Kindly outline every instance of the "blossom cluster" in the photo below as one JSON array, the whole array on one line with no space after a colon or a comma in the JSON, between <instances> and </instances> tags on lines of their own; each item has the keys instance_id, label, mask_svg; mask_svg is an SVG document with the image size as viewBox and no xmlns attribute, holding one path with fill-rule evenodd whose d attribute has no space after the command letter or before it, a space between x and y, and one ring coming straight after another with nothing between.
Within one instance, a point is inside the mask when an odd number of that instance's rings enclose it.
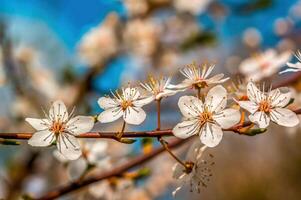
<instances>
[{"instance_id":1,"label":"blossom cluster","mask_svg":"<svg viewBox=\"0 0 301 200\"><path fill-rule=\"evenodd\" d=\"M104 143L92 148L93 145L84 145L75 137L89 132L93 129L95 122L109 123L122 118L124 122L121 131L116 133L116 138L121 140L126 124L137 125L143 123L147 115L142 107L154 101L160 104L161 100L189 89L195 90L197 96L181 96L178 101L178 107L184 118L172 130L174 136L184 139L195 135L199 136L196 146L191 147L189 157L185 163L177 163L173 169L174 173L174 178L183 180L183 184L190 184L192 190L199 191L198 186L211 175L204 174L204 170L200 171L204 162L201 157L206 147L215 147L222 141L223 132L237 126L242 126L245 120L242 116L241 108L250 113L248 119L261 129L266 129L271 121L279 125L287 127L293 127L300 123L295 112L287 108L291 101L292 95L288 88L267 89L263 86L261 91L254 81L250 80L245 86L241 86L240 96L235 96L220 84L229 81L229 77L224 78L224 74L212 75L215 65L206 63L199 65L192 63L179 70L185 79L180 84L171 84L172 76L162 76L158 78L150 76L148 81L143 82L136 86L129 85L114 92L109 96L99 97L98 104L103 111L97 117L85 116L74 116L74 109L69 113L64 103L59 100L53 103L48 113L44 112L45 117L41 119L31 118L25 118L28 123L37 130L28 141L29 145L41 147L56 144L57 148L56 154L60 161L71 160L77 160L81 155L91 164L101 163L100 166L108 166L105 150L108 145ZM287 63L294 70L285 71L298 71L300 62L295 64ZM264 68L265 71L270 65L266 64ZM174 193L182 187L178 187ZM271 64L273 69L275 64Z\"/></svg>"}]
</instances>

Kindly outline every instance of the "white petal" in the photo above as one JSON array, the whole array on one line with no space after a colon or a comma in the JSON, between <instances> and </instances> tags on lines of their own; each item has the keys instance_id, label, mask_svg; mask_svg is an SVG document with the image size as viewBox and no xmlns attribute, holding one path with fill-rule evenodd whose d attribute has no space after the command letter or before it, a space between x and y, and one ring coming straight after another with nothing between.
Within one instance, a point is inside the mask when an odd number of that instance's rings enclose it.
<instances>
[{"instance_id":1,"label":"white petal","mask_svg":"<svg viewBox=\"0 0 301 200\"><path fill-rule=\"evenodd\" d=\"M230 109L226 109L214 115L213 118L222 128L229 128L235 125L240 121L241 115L239 111L235 109L229 108Z\"/></svg>"},{"instance_id":2,"label":"white petal","mask_svg":"<svg viewBox=\"0 0 301 200\"><path fill-rule=\"evenodd\" d=\"M196 161L198 157L200 157L203 151L204 146L205 147L207 146L205 146L198 140L197 140L191 145L190 145L189 149L186 155L186 159L184 160Z\"/></svg>"},{"instance_id":3,"label":"white petal","mask_svg":"<svg viewBox=\"0 0 301 200\"><path fill-rule=\"evenodd\" d=\"M201 100L193 96L183 96L179 98L178 105L182 114L187 118L195 117L199 116L199 115L203 110L203 104Z\"/></svg>"},{"instance_id":4,"label":"white petal","mask_svg":"<svg viewBox=\"0 0 301 200\"><path fill-rule=\"evenodd\" d=\"M222 128L219 126L215 124L210 123L206 123L203 127L200 134L200 138L202 143L209 147L214 147L218 145L222 139L223 133Z\"/></svg>"},{"instance_id":5,"label":"white petal","mask_svg":"<svg viewBox=\"0 0 301 200\"><path fill-rule=\"evenodd\" d=\"M125 89L123 94L124 94L125 99L128 99L135 100L140 96L140 92L135 88L131 88L129 87Z\"/></svg>"},{"instance_id":6,"label":"white petal","mask_svg":"<svg viewBox=\"0 0 301 200\"><path fill-rule=\"evenodd\" d=\"M57 149L53 151L53 156L59 161L63 163L66 163L70 160L66 159Z\"/></svg>"},{"instance_id":7,"label":"white petal","mask_svg":"<svg viewBox=\"0 0 301 200\"><path fill-rule=\"evenodd\" d=\"M74 181L79 179L80 177L84 172L87 168L87 161L82 157L69 163L68 168L68 174L70 179Z\"/></svg>"},{"instance_id":8,"label":"white petal","mask_svg":"<svg viewBox=\"0 0 301 200\"><path fill-rule=\"evenodd\" d=\"M247 76L248 75L253 73L257 71L259 67L260 67L258 62L257 59L253 58L250 58L246 59L242 62L241 63L239 67L239 71L243 74Z\"/></svg>"},{"instance_id":9,"label":"white petal","mask_svg":"<svg viewBox=\"0 0 301 200\"><path fill-rule=\"evenodd\" d=\"M141 107L152 102L154 100L154 96L153 95L149 97L140 98L136 100L133 101L133 105L137 107Z\"/></svg>"},{"instance_id":10,"label":"white petal","mask_svg":"<svg viewBox=\"0 0 301 200\"><path fill-rule=\"evenodd\" d=\"M45 130L43 131L39 131L33 134L33 136L28 140L28 144L32 146L35 146L42 147L51 145L52 143L55 139L55 135L51 132L49 130Z\"/></svg>"},{"instance_id":11,"label":"white petal","mask_svg":"<svg viewBox=\"0 0 301 200\"><path fill-rule=\"evenodd\" d=\"M270 118L266 113L262 112L259 112L259 111L249 116L250 121L257 124L259 127L260 128L264 128L268 127L268 126L270 122Z\"/></svg>"},{"instance_id":12,"label":"white petal","mask_svg":"<svg viewBox=\"0 0 301 200\"><path fill-rule=\"evenodd\" d=\"M215 66L216 65L210 65L208 69L204 75L202 77L205 79L210 75L213 70Z\"/></svg>"},{"instance_id":13,"label":"white petal","mask_svg":"<svg viewBox=\"0 0 301 200\"><path fill-rule=\"evenodd\" d=\"M174 90L164 89L162 93L161 91L160 93L156 95L156 99L158 100L164 97L168 97L176 94L178 91Z\"/></svg>"},{"instance_id":14,"label":"white petal","mask_svg":"<svg viewBox=\"0 0 301 200\"><path fill-rule=\"evenodd\" d=\"M251 80L247 85L247 95L250 101L257 103L260 103L261 99L265 96L264 95L256 86Z\"/></svg>"},{"instance_id":15,"label":"white petal","mask_svg":"<svg viewBox=\"0 0 301 200\"><path fill-rule=\"evenodd\" d=\"M105 123L112 122L120 118L123 114L123 112L121 108L120 107L116 107L114 108L110 108L106 110L105 110L99 114L98 119L101 123Z\"/></svg>"},{"instance_id":16,"label":"white petal","mask_svg":"<svg viewBox=\"0 0 301 200\"><path fill-rule=\"evenodd\" d=\"M79 135L79 134L88 132L93 128L94 124L94 118L89 116L77 116L71 119L67 122L66 127L67 131L73 135Z\"/></svg>"},{"instance_id":17,"label":"white petal","mask_svg":"<svg viewBox=\"0 0 301 200\"><path fill-rule=\"evenodd\" d=\"M287 65L288 66L292 68L295 68L297 70L301 70L301 63L299 62L298 62L294 64L292 63L286 63Z\"/></svg>"},{"instance_id":18,"label":"white petal","mask_svg":"<svg viewBox=\"0 0 301 200\"><path fill-rule=\"evenodd\" d=\"M227 101L227 92L226 90L223 86L219 85L218 85L209 90L209 91L206 97L205 102L206 107L208 107L211 112L218 112L222 110L226 107Z\"/></svg>"},{"instance_id":19,"label":"white petal","mask_svg":"<svg viewBox=\"0 0 301 200\"><path fill-rule=\"evenodd\" d=\"M62 101L58 100L59 101L55 101L52 105L49 111L49 116L51 120L57 121L59 120L64 122L65 121L68 119L68 113L67 109L65 105Z\"/></svg>"},{"instance_id":20,"label":"white petal","mask_svg":"<svg viewBox=\"0 0 301 200\"><path fill-rule=\"evenodd\" d=\"M284 107L290 102L291 96L291 92L281 93L281 88L276 88L278 89L273 90L269 93L269 97L272 101L272 107ZM288 90L288 88L282 88L282 90Z\"/></svg>"},{"instance_id":21,"label":"white petal","mask_svg":"<svg viewBox=\"0 0 301 200\"><path fill-rule=\"evenodd\" d=\"M245 109L251 113L251 114L255 113L258 109L259 107L255 102L249 101L238 101L239 106Z\"/></svg>"},{"instance_id":22,"label":"white petal","mask_svg":"<svg viewBox=\"0 0 301 200\"><path fill-rule=\"evenodd\" d=\"M138 125L142 123L145 119L146 118L146 114L143 109L139 107L134 107L128 107L125 111L123 115L123 119L129 124Z\"/></svg>"},{"instance_id":23,"label":"white petal","mask_svg":"<svg viewBox=\"0 0 301 200\"><path fill-rule=\"evenodd\" d=\"M186 175L184 171L185 170L183 166L178 163L176 163L172 168L173 175L171 176L175 179L180 179L184 176Z\"/></svg>"},{"instance_id":24,"label":"white petal","mask_svg":"<svg viewBox=\"0 0 301 200\"><path fill-rule=\"evenodd\" d=\"M42 130L48 129L50 125L50 123L48 119L42 119L30 118L26 118L25 121L29 123L32 127L39 131Z\"/></svg>"},{"instance_id":25,"label":"white petal","mask_svg":"<svg viewBox=\"0 0 301 200\"><path fill-rule=\"evenodd\" d=\"M193 83L194 85L194 80L186 79L183 81L182 82L182 83L175 85L170 85L169 84L168 89L175 89L181 91L185 91L188 87L192 87Z\"/></svg>"},{"instance_id":26,"label":"white petal","mask_svg":"<svg viewBox=\"0 0 301 200\"><path fill-rule=\"evenodd\" d=\"M176 188L172 193L172 194L175 199L177 193L182 187L183 186L180 186Z\"/></svg>"},{"instance_id":27,"label":"white petal","mask_svg":"<svg viewBox=\"0 0 301 200\"><path fill-rule=\"evenodd\" d=\"M195 120L190 120L184 121L180 123L177 124L173 129L173 133L176 137L184 139L196 134L200 131L200 124L198 123L198 119L193 119Z\"/></svg>"},{"instance_id":28,"label":"white petal","mask_svg":"<svg viewBox=\"0 0 301 200\"><path fill-rule=\"evenodd\" d=\"M216 84L225 82L230 79L229 77L225 78L223 78L224 76L224 74L218 74L214 76L208 79L207 78L207 83L210 84Z\"/></svg>"},{"instance_id":29,"label":"white petal","mask_svg":"<svg viewBox=\"0 0 301 200\"><path fill-rule=\"evenodd\" d=\"M59 135L57 141L57 147L60 153L65 157L70 160L74 160L78 159L81 155L82 153L80 147L80 146L76 137L69 134L62 133L60 134Z\"/></svg>"},{"instance_id":30,"label":"white petal","mask_svg":"<svg viewBox=\"0 0 301 200\"><path fill-rule=\"evenodd\" d=\"M117 102L113 99L108 97L102 97L100 98L99 98L98 102L99 106L103 109L106 109L116 107L118 106Z\"/></svg>"},{"instance_id":31,"label":"white petal","mask_svg":"<svg viewBox=\"0 0 301 200\"><path fill-rule=\"evenodd\" d=\"M284 108L275 108L277 109L273 109L270 116L271 116L271 120L278 124L282 126L289 127L293 127L299 124L299 119L296 114L292 111L288 109Z\"/></svg>"}]
</instances>

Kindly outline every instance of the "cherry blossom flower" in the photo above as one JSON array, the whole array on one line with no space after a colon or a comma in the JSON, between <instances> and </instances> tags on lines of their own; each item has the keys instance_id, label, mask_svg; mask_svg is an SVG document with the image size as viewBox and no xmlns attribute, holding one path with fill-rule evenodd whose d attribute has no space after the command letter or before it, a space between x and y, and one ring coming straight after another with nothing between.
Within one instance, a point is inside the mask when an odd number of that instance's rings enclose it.
<instances>
[{"instance_id":1,"label":"cherry blossom flower","mask_svg":"<svg viewBox=\"0 0 301 200\"><path fill-rule=\"evenodd\" d=\"M118 40L116 34L116 26L118 23L118 17L114 14L110 14L104 21L104 22L100 24L96 27L94 27L85 34L82 38L79 44L78 49L80 58L91 67L97 66L115 54L118 50Z\"/></svg>"},{"instance_id":2,"label":"cherry blossom flower","mask_svg":"<svg viewBox=\"0 0 301 200\"><path fill-rule=\"evenodd\" d=\"M164 97L168 97L173 95L177 93L177 90L167 89L172 86L174 86L170 84L171 78L172 77L165 78L167 77L162 77L158 79L153 78L155 77L150 76L149 79L149 83L140 83L140 85L152 95L155 100L159 100Z\"/></svg>"},{"instance_id":3,"label":"cherry blossom flower","mask_svg":"<svg viewBox=\"0 0 301 200\"><path fill-rule=\"evenodd\" d=\"M123 87L120 94L117 90L116 93L112 93L113 98L107 97L101 97L98 101L99 106L105 110L99 114L98 119L101 123L105 123L112 122L122 117L126 123L136 125L140 124L145 120L146 116L145 111L141 107L149 103L153 100L153 97L142 97L136 87L134 88L129 87L125 89Z\"/></svg>"},{"instance_id":4,"label":"cherry blossom flower","mask_svg":"<svg viewBox=\"0 0 301 200\"><path fill-rule=\"evenodd\" d=\"M261 91L257 88L253 82L249 82L247 86L247 95L249 99L248 101L238 101L239 105L251 113L249 116L250 121L255 123L261 128L265 128L269 126L270 120L282 126L288 127L292 127L296 126L299 122L297 115L292 111L284 107L288 104L291 98L291 92L282 93L280 89L276 89L268 92ZM287 88L282 88L283 91Z\"/></svg>"},{"instance_id":5,"label":"cherry blossom flower","mask_svg":"<svg viewBox=\"0 0 301 200\"><path fill-rule=\"evenodd\" d=\"M190 164L191 168L191 170L187 171L181 164L177 163L174 165L172 169L173 173L173 178L176 179L180 181L180 186L175 189L172 193L174 197L178 191L183 187L185 186L189 186L191 192L196 192L200 193L200 186L206 187L209 180L212 175L210 167L213 163L213 162L210 163L202 158L204 154L203 154L206 149L206 146L201 147L200 145L196 146L197 145L193 145L188 152L186 160L187 159L186 165Z\"/></svg>"},{"instance_id":6,"label":"cherry blossom flower","mask_svg":"<svg viewBox=\"0 0 301 200\"><path fill-rule=\"evenodd\" d=\"M298 50L295 55L295 56L298 60L298 62L294 63L289 63L288 61L287 65L289 68L281 72L280 73L280 74L288 72L297 72L301 71L301 52Z\"/></svg>"},{"instance_id":7,"label":"cherry blossom flower","mask_svg":"<svg viewBox=\"0 0 301 200\"><path fill-rule=\"evenodd\" d=\"M194 63L188 65L184 68L179 71L187 78L183 81L183 82L173 87L169 87L172 89L172 88L179 89L186 89L190 87L195 88L202 88L207 87L211 85L222 83L230 79L228 78L223 78L225 74L218 74L210 78L209 77L215 66L216 65L210 65L209 67L205 64L198 66Z\"/></svg>"},{"instance_id":8,"label":"cherry blossom flower","mask_svg":"<svg viewBox=\"0 0 301 200\"><path fill-rule=\"evenodd\" d=\"M155 21L148 19L144 19L138 18L130 21L126 25L125 29L123 33L123 37L125 42L125 44L129 49L129 50L137 56L146 57L146 58L153 55L156 53L158 46L159 39L161 28Z\"/></svg>"},{"instance_id":9,"label":"cherry blossom flower","mask_svg":"<svg viewBox=\"0 0 301 200\"><path fill-rule=\"evenodd\" d=\"M53 103L49 111L48 115L45 113L46 118L41 119L31 118L27 118L25 119L31 126L38 131L28 140L28 144L39 147L50 146L55 140L59 152L65 157L70 160L74 160L78 158L82 153L78 142L76 136L82 133L86 133L92 129L94 125L94 121L93 117L81 116L73 117L73 111L69 116L67 109L65 105L62 101L58 100Z\"/></svg>"},{"instance_id":10,"label":"cherry blossom flower","mask_svg":"<svg viewBox=\"0 0 301 200\"><path fill-rule=\"evenodd\" d=\"M98 168L102 170L108 170L111 166L111 158L108 153L108 145L107 141L84 141L80 143L82 151L83 152L81 157L80 158L76 160L71 162L67 159L57 150L54 151L53 154L57 160L63 163L68 163L68 167L67 169L69 177L72 180L76 180L87 170L89 166L92 166Z\"/></svg>"},{"instance_id":11,"label":"cherry blossom flower","mask_svg":"<svg viewBox=\"0 0 301 200\"><path fill-rule=\"evenodd\" d=\"M226 89L222 85L218 85L209 90L206 98L204 103L199 99L193 96L184 96L179 99L178 105L184 117L183 122L179 123L174 127L173 132L176 137L182 138L186 138L196 134L198 134L202 143L210 147L213 147L219 144L222 138L223 134L222 128L229 128L239 122L241 116L239 111L231 108L225 109L227 104L227 93Z\"/></svg>"},{"instance_id":12,"label":"cherry blossom flower","mask_svg":"<svg viewBox=\"0 0 301 200\"><path fill-rule=\"evenodd\" d=\"M248 80L259 81L265 78L269 77L277 72L291 57L291 53L287 51L280 54L276 54L278 53L273 49L269 49L264 52L260 54L250 58L248 58L241 63L239 67L239 70Z\"/></svg>"}]
</instances>

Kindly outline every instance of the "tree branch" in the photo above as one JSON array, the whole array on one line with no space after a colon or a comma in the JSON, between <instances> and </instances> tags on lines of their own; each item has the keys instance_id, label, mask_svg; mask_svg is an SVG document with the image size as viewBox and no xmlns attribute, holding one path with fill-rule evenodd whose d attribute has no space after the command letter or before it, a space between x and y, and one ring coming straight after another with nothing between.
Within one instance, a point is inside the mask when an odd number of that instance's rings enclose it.
<instances>
[{"instance_id":1,"label":"tree branch","mask_svg":"<svg viewBox=\"0 0 301 200\"><path fill-rule=\"evenodd\" d=\"M99 181L113 177L117 177L122 175L124 173L131 169L144 163L151 160L151 159L165 151L164 147L160 147L155 149L149 153L138 156L132 159L128 162L110 171L106 172L100 174L86 179L80 182L73 182L67 185L59 187L49 192L43 196L38 198L33 198L31 199L38 200L49 200L54 199L66 194L74 191L81 188L89 185L98 181ZM170 148L174 148L180 145L189 140L182 140L176 139L170 142L169 141L168 147Z\"/></svg>"}]
</instances>

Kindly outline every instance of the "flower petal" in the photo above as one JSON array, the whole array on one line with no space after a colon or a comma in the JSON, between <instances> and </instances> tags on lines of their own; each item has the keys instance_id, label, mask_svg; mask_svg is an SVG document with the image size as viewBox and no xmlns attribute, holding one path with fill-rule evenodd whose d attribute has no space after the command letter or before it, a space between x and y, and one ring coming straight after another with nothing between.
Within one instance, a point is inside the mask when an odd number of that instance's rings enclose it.
<instances>
[{"instance_id":1,"label":"flower petal","mask_svg":"<svg viewBox=\"0 0 301 200\"><path fill-rule=\"evenodd\" d=\"M106 110L105 110L99 114L98 119L101 123L105 123L112 122L120 118L123 114L123 112L121 108L119 107L113 107L115 108L110 108Z\"/></svg>"},{"instance_id":2,"label":"flower petal","mask_svg":"<svg viewBox=\"0 0 301 200\"><path fill-rule=\"evenodd\" d=\"M51 132L49 130L45 130L43 131L39 131L33 134L31 138L28 140L28 144L32 146L43 147L51 145L52 143L55 139L55 135Z\"/></svg>"},{"instance_id":3,"label":"flower petal","mask_svg":"<svg viewBox=\"0 0 301 200\"><path fill-rule=\"evenodd\" d=\"M133 101L133 105L136 107L141 107L145 105L150 103L155 99L153 95L152 96L140 98L136 100Z\"/></svg>"},{"instance_id":4,"label":"flower petal","mask_svg":"<svg viewBox=\"0 0 301 200\"><path fill-rule=\"evenodd\" d=\"M259 106L254 102L250 101L238 101L239 106L243 108L252 114L256 112L257 111Z\"/></svg>"},{"instance_id":5,"label":"flower petal","mask_svg":"<svg viewBox=\"0 0 301 200\"><path fill-rule=\"evenodd\" d=\"M206 97L205 102L205 106L212 112L218 112L222 110L226 107L227 101L227 93L226 89L222 86L220 85L218 85L209 90L209 91Z\"/></svg>"},{"instance_id":6,"label":"flower petal","mask_svg":"<svg viewBox=\"0 0 301 200\"><path fill-rule=\"evenodd\" d=\"M140 95L140 92L136 89L138 88L133 88L129 87L125 89L124 90L123 94L125 98L126 99L136 100Z\"/></svg>"},{"instance_id":7,"label":"flower petal","mask_svg":"<svg viewBox=\"0 0 301 200\"><path fill-rule=\"evenodd\" d=\"M193 96L183 96L179 98L178 105L180 109L180 110L184 117L188 118L195 117L199 116L199 115L203 110L203 104L201 100Z\"/></svg>"},{"instance_id":8,"label":"flower petal","mask_svg":"<svg viewBox=\"0 0 301 200\"><path fill-rule=\"evenodd\" d=\"M182 81L182 83L175 85L171 85L171 84L166 88L171 89L175 89L181 91L185 91L188 87L192 87L195 82L194 80L186 79Z\"/></svg>"},{"instance_id":9,"label":"flower petal","mask_svg":"<svg viewBox=\"0 0 301 200\"><path fill-rule=\"evenodd\" d=\"M264 95L256 86L251 80L247 85L247 95L250 101L257 103L260 103L261 99L265 96Z\"/></svg>"},{"instance_id":10,"label":"flower petal","mask_svg":"<svg viewBox=\"0 0 301 200\"><path fill-rule=\"evenodd\" d=\"M112 98L106 97L102 97L98 99L98 103L99 105L102 109L106 109L116 107L118 106L118 103Z\"/></svg>"},{"instance_id":11,"label":"flower petal","mask_svg":"<svg viewBox=\"0 0 301 200\"><path fill-rule=\"evenodd\" d=\"M178 91L174 90L164 89L164 90L156 95L156 100L158 100L164 97L168 97L176 94Z\"/></svg>"},{"instance_id":12,"label":"flower petal","mask_svg":"<svg viewBox=\"0 0 301 200\"><path fill-rule=\"evenodd\" d=\"M49 111L49 116L51 120L57 121L59 120L64 122L65 121L68 119L68 113L67 109L65 105L61 100L58 100L54 102L51 107Z\"/></svg>"},{"instance_id":13,"label":"flower petal","mask_svg":"<svg viewBox=\"0 0 301 200\"><path fill-rule=\"evenodd\" d=\"M273 109L270 116L271 116L271 120L278 124L282 126L289 127L293 127L299 124L299 119L296 114L292 111L288 109L284 108L276 108L274 109Z\"/></svg>"},{"instance_id":14,"label":"flower petal","mask_svg":"<svg viewBox=\"0 0 301 200\"><path fill-rule=\"evenodd\" d=\"M185 170L183 166L178 163L176 163L172 168L173 175L171 176L175 179L179 179L184 178L182 177L186 175L187 174L183 171Z\"/></svg>"},{"instance_id":15,"label":"flower petal","mask_svg":"<svg viewBox=\"0 0 301 200\"><path fill-rule=\"evenodd\" d=\"M67 122L66 127L67 131L73 135L79 135L79 134L88 132L93 128L94 124L94 118L89 116L77 116L71 119Z\"/></svg>"},{"instance_id":16,"label":"flower petal","mask_svg":"<svg viewBox=\"0 0 301 200\"><path fill-rule=\"evenodd\" d=\"M176 137L184 139L196 134L200 131L200 124L198 123L198 119L193 119L195 120L190 120L184 121L180 123L177 124L173 129L173 133Z\"/></svg>"},{"instance_id":17,"label":"flower petal","mask_svg":"<svg viewBox=\"0 0 301 200\"><path fill-rule=\"evenodd\" d=\"M83 173L84 173L88 166L87 166L88 164L86 160L82 157L80 157L80 158L76 160L69 163L67 169L69 178L74 181L78 180ZM63 154L62 156L64 157Z\"/></svg>"},{"instance_id":18,"label":"flower petal","mask_svg":"<svg viewBox=\"0 0 301 200\"><path fill-rule=\"evenodd\" d=\"M270 122L270 118L266 113L262 112L259 112L259 111L249 116L250 121L257 124L259 127L260 128L264 128L268 127L268 126Z\"/></svg>"},{"instance_id":19,"label":"flower petal","mask_svg":"<svg viewBox=\"0 0 301 200\"><path fill-rule=\"evenodd\" d=\"M240 121L241 115L239 111L239 110L234 109L231 108L227 109L226 109L214 115L213 114L213 119L223 128L229 128L235 125Z\"/></svg>"},{"instance_id":20,"label":"flower petal","mask_svg":"<svg viewBox=\"0 0 301 200\"><path fill-rule=\"evenodd\" d=\"M201 131L200 138L202 143L209 147L214 147L218 145L222 139L223 133L222 128L219 126L215 124L211 123L206 123L203 127Z\"/></svg>"},{"instance_id":21,"label":"flower petal","mask_svg":"<svg viewBox=\"0 0 301 200\"><path fill-rule=\"evenodd\" d=\"M271 99L272 103L272 107L284 107L290 102L291 96L292 95L291 92L282 93L280 89L288 91L288 88L278 88L274 90L272 90L269 94L269 98Z\"/></svg>"},{"instance_id":22,"label":"flower petal","mask_svg":"<svg viewBox=\"0 0 301 200\"><path fill-rule=\"evenodd\" d=\"M206 80L206 82L209 84L207 85L212 84L216 84L225 82L230 79L229 77L225 78L223 78L224 76L224 74L218 74Z\"/></svg>"},{"instance_id":23,"label":"flower petal","mask_svg":"<svg viewBox=\"0 0 301 200\"><path fill-rule=\"evenodd\" d=\"M57 147L60 153L65 157L70 160L75 160L79 158L80 157L82 153L80 147L80 145L76 137L69 134L64 133L60 133L57 140Z\"/></svg>"},{"instance_id":24,"label":"flower petal","mask_svg":"<svg viewBox=\"0 0 301 200\"><path fill-rule=\"evenodd\" d=\"M123 114L123 118L126 122L126 123L130 124L137 125L141 124L145 119L146 118L146 114L142 108L133 106L131 108L131 106L127 108Z\"/></svg>"},{"instance_id":25,"label":"flower petal","mask_svg":"<svg viewBox=\"0 0 301 200\"><path fill-rule=\"evenodd\" d=\"M32 127L39 131L41 130L45 130L49 128L50 124L50 123L48 119L42 119L30 118L26 118L25 121L29 123Z\"/></svg>"}]
</instances>

